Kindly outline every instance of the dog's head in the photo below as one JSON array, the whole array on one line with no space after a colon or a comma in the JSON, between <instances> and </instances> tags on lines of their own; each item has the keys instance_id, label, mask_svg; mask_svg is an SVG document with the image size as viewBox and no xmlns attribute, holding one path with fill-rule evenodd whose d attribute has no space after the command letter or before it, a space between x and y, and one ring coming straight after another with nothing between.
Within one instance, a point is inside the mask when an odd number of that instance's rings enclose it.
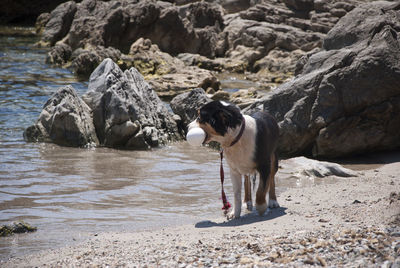
<instances>
[{"instance_id":1,"label":"dog's head","mask_svg":"<svg viewBox=\"0 0 400 268\"><path fill-rule=\"evenodd\" d=\"M200 127L206 132L207 136L205 142L215 141L223 144L225 139L231 139L231 131L241 125L243 118L239 108L235 105L220 101L213 101L204 105L198 112L198 116L195 121L191 122L188 127L189 129L193 127Z\"/></svg>"}]
</instances>

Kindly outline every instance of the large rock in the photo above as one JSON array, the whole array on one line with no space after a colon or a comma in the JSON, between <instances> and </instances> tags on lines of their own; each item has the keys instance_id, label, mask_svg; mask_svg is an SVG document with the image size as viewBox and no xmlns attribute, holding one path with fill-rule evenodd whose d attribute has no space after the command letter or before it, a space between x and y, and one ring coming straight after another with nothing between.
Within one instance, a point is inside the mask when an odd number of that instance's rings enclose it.
<instances>
[{"instance_id":1,"label":"large rock","mask_svg":"<svg viewBox=\"0 0 400 268\"><path fill-rule=\"evenodd\" d=\"M223 26L222 10L219 6L205 2L192 3L179 7L166 2L156 1L123 1L119 0L107 2L92 0L85 0L78 4L72 1L58 6L50 15L50 19L45 27L42 41L48 42L52 45L59 41L68 45L73 49L84 48L89 45L93 47L99 46L116 48L124 53L128 53L131 44L141 37L150 39L164 51L174 55L183 52L197 53L212 57L214 56L218 34ZM59 27L62 21L63 28ZM75 4L73 9L71 3Z\"/></svg>"},{"instance_id":2,"label":"large rock","mask_svg":"<svg viewBox=\"0 0 400 268\"><path fill-rule=\"evenodd\" d=\"M182 121L183 129L185 129L188 124L195 119L198 115L198 110L204 105L212 100L210 99L202 88L196 88L189 92L183 93L179 95L172 99L170 104L172 109L174 113L180 116Z\"/></svg>"},{"instance_id":3,"label":"large rock","mask_svg":"<svg viewBox=\"0 0 400 268\"><path fill-rule=\"evenodd\" d=\"M59 89L46 103L36 123L25 130L24 135L25 140L33 142L52 142L60 145L71 146L78 146L97 145L99 144L93 123L91 114L91 110L86 103L81 100L72 86L66 86Z\"/></svg>"},{"instance_id":4,"label":"large rock","mask_svg":"<svg viewBox=\"0 0 400 268\"><path fill-rule=\"evenodd\" d=\"M106 59L101 63L91 75L89 80L88 91L83 97L85 101L92 109L95 128L101 144L108 147L117 147L141 149L158 146L172 140L176 140L180 138L178 132L176 123L164 104L138 71L134 67L124 72L110 59Z\"/></svg>"},{"instance_id":5,"label":"large rock","mask_svg":"<svg viewBox=\"0 0 400 268\"><path fill-rule=\"evenodd\" d=\"M381 1L367 4L355 8L344 17L339 22L329 33L324 42L324 50L308 56L299 64L296 78L280 87L263 101L263 109L273 114L277 119L281 128L280 151L288 155L311 154L317 157L336 157L373 151L394 149L400 147L400 134L398 130L400 125L400 23L398 19L400 15L399 4Z\"/></svg>"},{"instance_id":6,"label":"large rock","mask_svg":"<svg viewBox=\"0 0 400 268\"><path fill-rule=\"evenodd\" d=\"M297 178L298 180L314 178L322 178L330 176L341 177L354 177L358 176L358 173L352 170L346 168L340 165L340 164L323 161L320 161L303 157L296 157L288 159L282 160L279 162L280 168L280 173L283 178Z\"/></svg>"},{"instance_id":7,"label":"large rock","mask_svg":"<svg viewBox=\"0 0 400 268\"><path fill-rule=\"evenodd\" d=\"M160 51L157 45L153 44L149 39L140 38L131 46L129 54L122 57L122 63L119 65L123 68L135 67L145 78L154 89L160 98L170 100L177 95L181 93L199 87L206 89L211 86L214 90L218 90L220 85L218 80L210 71L194 66L185 66L184 62L177 58L170 55L170 54Z\"/></svg>"},{"instance_id":8,"label":"large rock","mask_svg":"<svg viewBox=\"0 0 400 268\"><path fill-rule=\"evenodd\" d=\"M59 6L50 13L50 17L47 23L43 32L42 39L43 42L48 43L52 46L59 40L61 40L68 33L76 11L77 11L77 6L74 1L70 1L59 5Z\"/></svg>"}]
</instances>

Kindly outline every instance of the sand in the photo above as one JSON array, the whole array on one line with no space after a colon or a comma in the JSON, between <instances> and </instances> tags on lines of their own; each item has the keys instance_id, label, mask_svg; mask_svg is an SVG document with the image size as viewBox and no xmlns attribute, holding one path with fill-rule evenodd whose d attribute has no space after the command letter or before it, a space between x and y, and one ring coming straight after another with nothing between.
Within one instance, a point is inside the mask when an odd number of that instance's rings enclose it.
<instances>
[{"instance_id":1,"label":"sand","mask_svg":"<svg viewBox=\"0 0 400 268\"><path fill-rule=\"evenodd\" d=\"M241 218L229 221L222 216L216 219L206 219L193 225L187 225L130 233L101 233L75 245L62 248L47 250L29 256L15 257L0 264L1 267L58 267L62 266L85 267L114 267L119 266L156 267L160 266L169 267L226 267L281 266L287 267L296 266L327 266L364 267L373 266L400 267L400 162L393 162L371 170L358 171L358 177L336 179L334 184L325 184L289 189L278 196L280 207L261 217L254 212L249 214L243 209Z\"/></svg>"}]
</instances>

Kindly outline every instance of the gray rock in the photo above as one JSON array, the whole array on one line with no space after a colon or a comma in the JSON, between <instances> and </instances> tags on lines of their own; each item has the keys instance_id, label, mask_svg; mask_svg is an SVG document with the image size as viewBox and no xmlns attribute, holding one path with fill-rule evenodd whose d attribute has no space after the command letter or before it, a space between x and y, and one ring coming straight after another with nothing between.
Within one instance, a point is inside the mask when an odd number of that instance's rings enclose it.
<instances>
[{"instance_id":1,"label":"gray rock","mask_svg":"<svg viewBox=\"0 0 400 268\"><path fill-rule=\"evenodd\" d=\"M183 93L177 96L171 100L170 104L172 109L175 114L179 115L182 121L182 126L183 130L186 130L186 126L198 116L198 110L205 104L212 101L207 95L204 90L205 89L200 88L196 88L188 92Z\"/></svg>"},{"instance_id":2,"label":"gray rock","mask_svg":"<svg viewBox=\"0 0 400 268\"><path fill-rule=\"evenodd\" d=\"M157 45L154 44L148 39L141 38L131 45L130 54L122 57L123 61L122 67L124 68L135 67L145 78L157 93L160 98L170 100L180 93L199 87L205 88L212 87L216 90L218 90L220 86L219 82L211 72L207 70L201 69L196 66L186 66L180 59L173 57L167 53L160 51Z\"/></svg>"},{"instance_id":3,"label":"gray rock","mask_svg":"<svg viewBox=\"0 0 400 268\"><path fill-rule=\"evenodd\" d=\"M299 66L296 78L284 84L266 98L263 102L265 110L273 114L277 119L281 128L280 151L288 155L309 154L319 157L335 157L372 151L392 149L400 147L400 132L396 130L400 124L400 47L398 38L400 26L398 4L382 1L368 4L355 8L339 21L337 25L330 31L324 42L324 50L308 56L306 63Z\"/></svg>"},{"instance_id":4,"label":"gray rock","mask_svg":"<svg viewBox=\"0 0 400 268\"><path fill-rule=\"evenodd\" d=\"M157 146L180 138L176 124L171 115L164 104L138 71L134 67L124 72L110 59L106 59L101 63L91 75L89 81L88 91L83 97L86 103L92 108L94 124L101 144L110 147L118 147L140 149L144 149Z\"/></svg>"},{"instance_id":5,"label":"gray rock","mask_svg":"<svg viewBox=\"0 0 400 268\"><path fill-rule=\"evenodd\" d=\"M60 43L51 48L49 52L47 53L46 62L47 63L61 66L67 63L70 58L72 54L72 50L70 46L66 45L67 44Z\"/></svg>"},{"instance_id":6,"label":"gray rock","mask_svg":"<svg viewBox=\"0 0 400 268\"><path fill-rule=\"evenodd\" d=\"M52 142L60 145L69 146L80 146L95 145L99 144L96 134L91 115L91 110L86 103L81 100L72 86L66 86L59 89L46 103L36 123L25 130L24 135L25 140L32 142Z\"/></svg>"},{"instance_id":7,"label":"gray rock","mask_svg":"<svg viewBox=\"0 0 400 268\"><path fill-rule=\"evenodd\" d=\"M37 18L35 24L35 30L37 34L42 35L44 30L45 26L46 25L50 18L50 13L41 13Z\"/></svg>"},{"instance_id":8,"label":"gray rock","mask_svg":"<svg viewBox=\"0 0 400 268\"><path fill-rule=\"evenodd\" d=\"M55 9L50 13L50 17L44 29L42 37L42 41L48 43L52 46L59 40L61 39L68 33L76 11L77 11L77 4L73 1L69 1L61 4Z\"/></svg>"},{"instance_id":9,"label":"gray rock","mask_svg":"<svg viewBox=\"0 0 400 268\"><path fill-rule=\"evenodd\" d=\"M75 74L82 77L88 77L92 72L103 60L110 57L113 61L117 61L121 56L121 52L117 49L110 47L104 48L103 46L99 46L94 48L88 49L76 49L71 57L72 61L71 66Z\"/></svg>"},{"instance_id":10,"label":"gray rock","mask_svg":"<svg viewBox=\"0 0 400 268\"><path fill-rule=\"evenodd\" d=\"M282 176L287 177L297 177L300 179L304 177L323 178L328 176L347 177L354 177L358 176L357 172L343 167L340 164L323 161L319 161L311 159L304 157L289 158L291 159L281 160L280 163ZM289 172L289 174L284 174Z\"/></svg>"},{"instance_id":11,"label":"gray rock","mask_svg":"<svg viewBox=\"0 0 400 268\"><path fill-rule=\"evenodd\" d=\"M258 1L246 0L221 0L220 3L227 13L235 13L244 10L248 9L252 4L252 2L256 2Z\"/></svg>"},{"instance_id":12,"label":"gray rock","mask_svg":"<svg viewBox=\"0 0 400 268\"><path fill-rule=\"evenodd\" d=\"M159 46L161 50L174 55L183 52L197 53L207 56L214 57L218 34L223 26L222 10L220 6L205 2L193 3L178 7L167 3L157 1L112 1L108 2L91 0L85 0L75 6L74 10L75 16L70 12L66 12L65 3L52 12L63 14L57 18L52 16L44 31L42 41L54 43L66 36L62 41L69 45L73 50L90 46L95 47L100 46L117 48L124 53L128 53L131 44L141 37L149 39ZM72 19L67 21L66 14L72 14ZM62 31L59 26L64 20Z\"/></svg>"}]
</instances>

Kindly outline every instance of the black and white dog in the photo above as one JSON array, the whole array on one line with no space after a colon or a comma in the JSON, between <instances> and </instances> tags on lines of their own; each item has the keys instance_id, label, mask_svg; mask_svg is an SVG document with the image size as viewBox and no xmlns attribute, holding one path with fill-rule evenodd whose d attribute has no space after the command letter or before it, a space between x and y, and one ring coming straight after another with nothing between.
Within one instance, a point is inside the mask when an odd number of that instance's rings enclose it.
<instances>
[{"instance_id":1,"label":"black and white dog","mask_svg":"<svg viewBox=\"0 0 400 268\"><path fill-rule=\"evenodd\" d=\"M219 143L224 151L230 170L231 180L233 185L234 197L234 208L227 218L239 218L241 213L241 196L242 174L245 178L244 184L245 192L244 202L247 204L247 210L252 210L251 183L249 176L258 172L260 180L256 195L256 208L259 214L262 216L268 207L272 208L280 207L276 199L274 178L278 168L278 160L275 152L277 147L279 131L278 125L273 117L264 112L257 112L251 116L243 115L238 107L232 104L220 101L213 101L204 105L199 111L197 119L188 125L188 129L195 127L201 127L206 133L206 137L205 144L214 141ZM269 190L269 201L267 206L266 199L266 194Z\"/></svg>"}]
</instances>

